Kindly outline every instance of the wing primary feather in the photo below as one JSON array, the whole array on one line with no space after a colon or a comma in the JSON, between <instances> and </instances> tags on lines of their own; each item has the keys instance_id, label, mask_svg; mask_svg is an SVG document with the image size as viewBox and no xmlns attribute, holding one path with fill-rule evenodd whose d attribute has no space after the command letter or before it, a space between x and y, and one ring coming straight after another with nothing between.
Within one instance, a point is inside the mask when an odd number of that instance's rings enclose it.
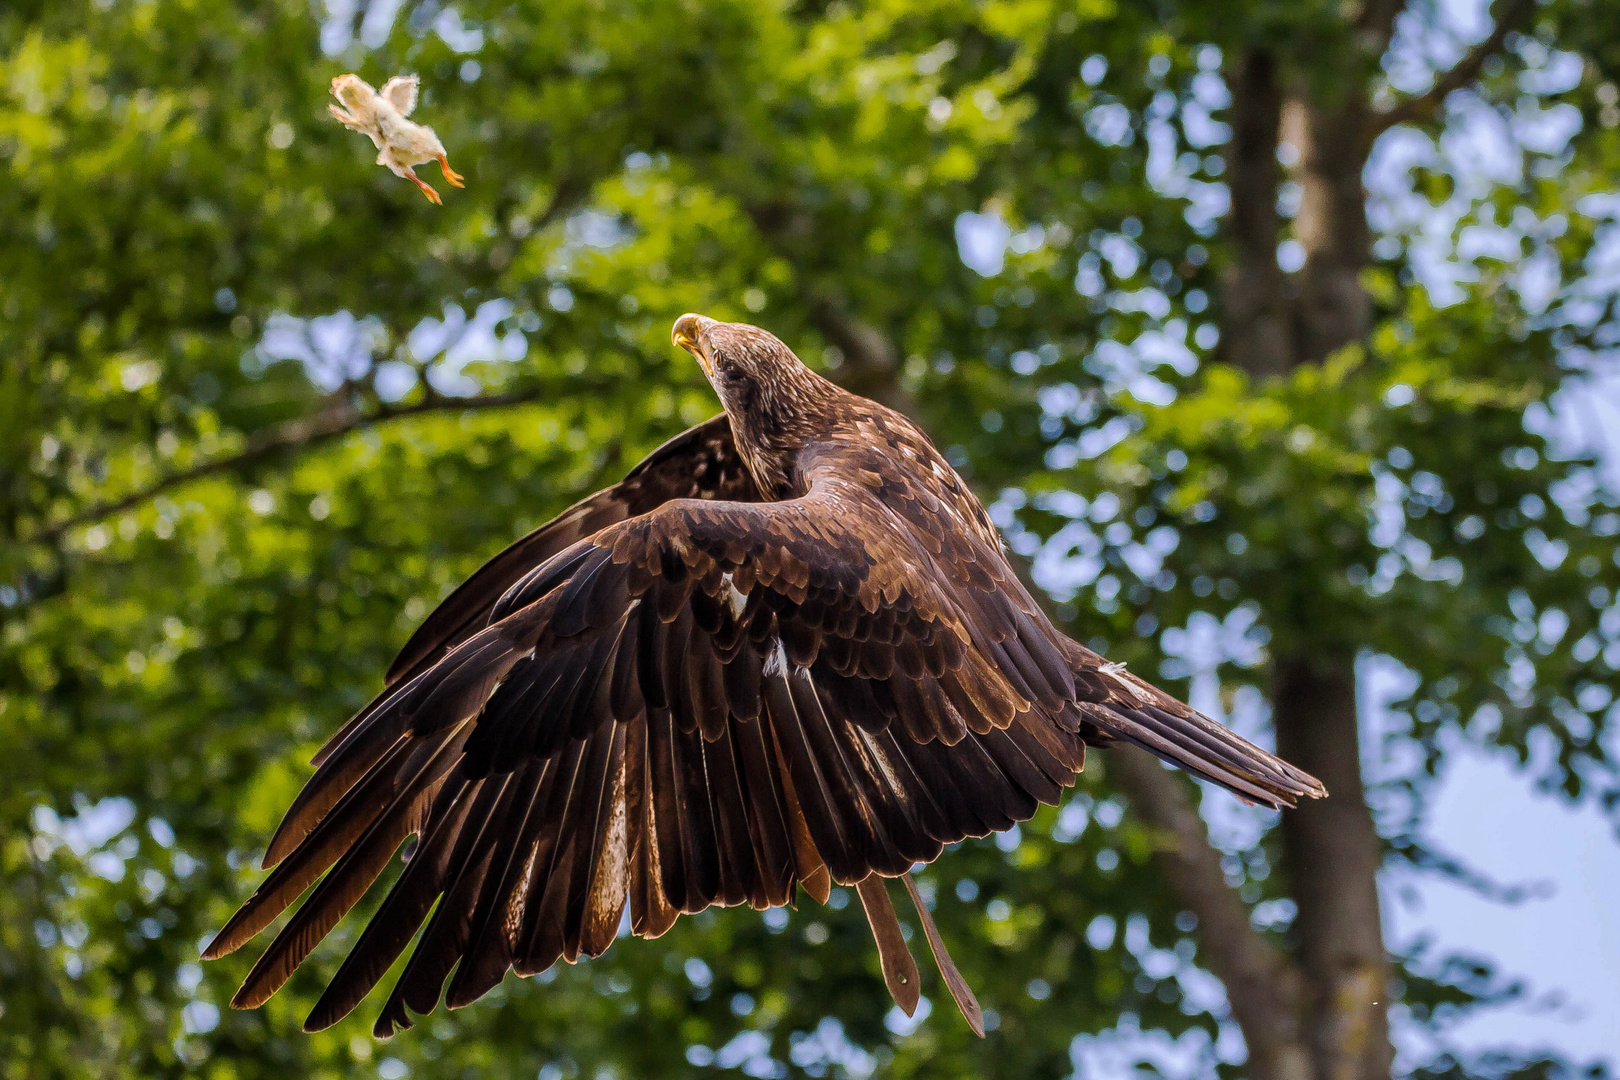
<instances>
[{"instance_id":1,"label":"wing primary feather","mask_svg":"<svg viewBox=\"0 0 1620 1080\"><path fill-rule=\"evenodd\" d=\"M791 900L795 874L792 842L787 823L774 756L767 744L763 721L733 719L731 723L731 743L736 756L736 767L746 793L751 836L764 906L783 906Z\"/></svg>"},{"instance_id":2,"label":"wing primary feather","mask_svg":"<svg viewBox=\"0 0 1620 1080\"><path fill-rule=\"evenodd\" d=\"M1030 753L1043 757L1037 744L1025 739L1019 739L1013 730L1021 725L1016 722L1004 729L996 729L977 738L995 762L997 766L1016 788L1032 801L1024 805L1028 812L1021 815L1020 819L1034 813L1036 803L1055 805L1062 796L1062 785L1053 779L1031 758Z\"/></svg>"},{"instance_id":3,"label":"wing primary feather","mask_svg":"<svg viewBox=\"0 0 1620 1080\"><path fill-rule=\"evenodd\" d=\"M654 796L652 741L648 737L649 721L644 718L631 724L627 752L630 767L627 780L627 807L631 823L631 872L630 893L632 932L639 936L656 939L673 926L680 912L668 901L664 890Z\"/></svg>"},{"instance_id":4,"label":"wing primary feather","mask_svg":"<svg viewBox=\"0 0 1620 1080\"><path fill-rule=\"evenodd\" d=\"M591 879L595 870L602 829L611 810L613 795L612 776L615 752L623 748L617 741L618 729L616 725L605 732L599 732L591 741L567 824L574 850L570 874L558 883L564 888L565 916L563 931L564 956L572 962L580 955Z\"/></svg>"},{"instance_id":5,"label":"wing primary feather","mask_svg":"<svg viewBox=\"0 0 1620 1080\"><path fill-rule=\"evenodd\" d=\"M456 963L466 939L468 917L487 868L492 846L483 843L492 812L504 794L510 774L474 781L469 787L467 823L460 831L448 862L450 879L405 968L385 1002L373 1032L382 1037L412 1025L408 1010L421 1014L429 1013L438 1003L444 980Z\"/></svg>"},{"instance_id":6,"label":"wing primary feather","mask_svg":"<svg viewBox=\"0 0 1620 1080\"><path fill-rule=\"evenodd\" d=\"M370 759L408 727L423 735L461 721L482 706L494 688L530 648L519 643L547 619L550 606L536 604L499 625L489 627L461 643L427 671L388 691L373 705L361 711L317 756L317 770L284 818L266 854L266 864L276 861L316 824L332 801L340 778L353 774L353 759Z\"/></svg>"},{"instance_id":7,"label":"wing primary feather","mask_svg":"<svg viewBox=\"0 0 1620 1080\"><path fill-rule=\"evenodd\" d=\"M250 972L231 1004L236 1008L253 1008L263 1003L285 982L292 972L370 887L405 838L422 827L420 818L435 793L425 775L432 770L426 769L410 780L342 856L305 903L272 942Z\"/></svg>"},{"instance_id":8,"label":"wing primary feather","mask_svg":"<svg viewBox=\"0 0 1620 1080\"><path fill-rule=\"evenodd\" d=\"M526 940L523 950L525 969L542 970L561 957L573 962L578 958L585 893L592 867L591 862L614 748L611 733L579 745L579 762L565 802L557 816L559 823L553 858L544 878L536 874L537 913L534 921L535 937Z\"/></svg>"},{"instance_id":9,"label":"wing primary feather","mask_svg":"<svg viewBox=\"0 0 1620 1080\"><path fill-rule=\"evenodd\" d=\"M617 935L628 896L630 868L629 863L629 810L627 800L627 750L630 724L617 724L614 728L608 780L610 786L605 795L604 813L598 823L598 832L589 867L589 881L579 947L582 954L593 957L605 952Z\"/></svg>"},{"instance_id":10,"label":"wing primary feather","mask_svg":"<svg viewBox=\"0 0 1620 1080\"><path fill-rule=\"evenodd\" d=\"M747 806L730 736L729 723L723 720L718 738L710 740L706 735L697 747L702 757L710 803L710 816L715 826L715 845L719 875L718 902L727 907L760 900L760 872L756 863Z\"/></svg>"},{"instance_id":11,"label":"wing primary feather","mask_svg":"<svg viewBox=\"0 0 1620 1080\"><path fill-rule=\"evenodd\" d=\"M851 841L812 745L805 721L798 712L788 678L779 662L774 669L768 660L761 689L772 732L776 736L785 763L784 778L790 777L801 819L807 829L817 856L816 863L823 864L840 880L857 880L865 872L850 849Z\"/></svg>"},{"instance_id":12,"label":"wing primary feather","mask_svg":"<svg viewBox=\"0 0 1620 1080\"><path fill-rule=\"evenodd\" d=\"M807 821L803 802L798 798L783 741L774 729L770 733L770 751L774 757L781 785L783 810L789 832L795 873L799 883L812 898L824 905L829 901L832 883L831 875L813 840Z\"/></svg>"},{"instance_id":13,"label":"wing primary feather","mask_svg":"<svg viewBox=\"0 0 1620 1080\"><path fill-rule=\"evenodd\" d=\"M797 667L788 678L794 705L810 736L809 742L836 806L847 811L843 816L847 826L845 834L851 841L849 854L852 860L843 870L843 877L838 866L831 866L834 876L847 883L859 880L865 872L875 869L893 875L908 869L912 861L904 856L880 810L881 805L870 798L862 771L852 756L855 752L850 735L824 711L811 672Z\"/></svg>"},{"instance_id":14,"label":"wing primary feather","mask_svg":"<svg viewBox=\"0 0 1620 1080\"><path fill-rule=\"evenodd\" d=\"M547 827L540 835L540 842L530 867L525 888L525 908L514 953L523 970L538 972L550 966L561 953L565 932L563 913L558 912L553 898L557 893L559 879L566 875L573 827L579 812L577 802L581 771L587 767L586 755L590 744L585 740L573 740L563 752L541 816Z\"/></svg>"},{"instance_id":15,"label":"wing primary feather","mask_svg":"<svg viewBox=\"0 0 1620 1080\"><path fill-rule=\"evenodd\" d=\"M624 878L624 867L608 849L614 846L612 834L623 807L622 769L625 731L622 725L614 725L596 737L588 792L594 796L575 832L584 843L578 853L578 864L569 886L565 954L572 962L583 956L594 956L605 950L616 932L625 894L619 886ZM611 917L612 926L601 926Z\"/></svg>"},{"instance_id":16,"label":"wing primary feather","mask_svg":"<svg viewBox=\"0 0 1620 1080\"><path fill-rule=\"evenodd\" d=\"M538 811L548 791L547 780L556 765L554 760L532 762L514 773L509 785L512 797L504 812L499 804L491 816L499 831L494 836L490 868L470 919L467 941L446 997L455 1001L459 987L473 982L487 989L499 982L513 959L513 943L507 927L507 909L528 868L544 818Z\"/></svg>"},{"instance_id":17,"label":"wing primary feather","mask_svg":"<svg viewBox=\"0 0 1620 1080\"><path fill-rule=\"evenodd\" d=\"M317 757L315 774L308 780L288 808L267 846L260 867L267 870L276 866L314 831L333 808L380 759L396 746L405 726L402 720L362 743L341 746L348 752L337 758ZM379 710L369 707L356 716L356 721L367 719ZM326 746L336 751L344 740L335 736Z\"/></svg>"},{"instance_id":18,"label":"wing primary feather","mask_svg":"<svg viewBox=\"0 0 1620 1080\"><path fill-rule=\"evenodd\" d=\"M376 762L362 780L349 788L330 813L295 847L291 858L278 862L250 899L226 923L203 952L203 959L215 959L235 951L265 928L335 862L387 807L385 796L396 780L395 767L408 751L408 740L400 739Z\"/></svg>"},{"instance_id":19,"label":"wing primary feather","mask_svg":"<svg viewBox=\"0 0 1620 1080\"><path fill-rule=\"evenodd\" d=\"M667 710L658 709L647 718L648 800L652 827L645 836L658 873L651 885L660 890L667 903L678 911L686 907L688 869L685 842L682 837L684 816L681 807L673 721Z\"/></svg>"},{"instance_id":20,"label":"wing primary feather","mask_svg":"<svg viewBox=\"0 0 1620 1080\"><path fill-rule=\"evenodd\" d=\"M676 811L684 817L681 832L687 871L686 880L687 892L683 912L694 913L710 905L721 892L721 863L718 848L718 838L701 732L695 727L688 731L672 724L671 743L675 750L674 773L679 783Z\"/></svg>"},{"instance_id":21,"label":"wing primary feather","mask_svg":"<svg viewBox=\"0 0 1620 1080\"><path fill-rule=\"evenodd\" d=\"M942 805L948 794L947 790L931 783L923 778L910 756L906 754L901 738L891 728L869 737L886 759L887 765L895 774L893 782L900 795L907 803L915 817L916 827L934 844L921 847L927 857L920 856L916 861L930 862L939 855L941 845L961 839L962 834L951 831L948 824L949 817Z\"/></svg>"},{"instance_id":22,"label":"wing primary feather","mask_svg":"<svg viewBox=\"0 0 1620 1080\"><path fill-rule=\"evenodd\" d=\"M304 1025L306 1031L320 1031L343 1019L371 991L415 935L442 890L454 842L466 819L472 800L456 798L446 811L439 814L415 853L312 1010Z\"/></svg>"}]
</instances>

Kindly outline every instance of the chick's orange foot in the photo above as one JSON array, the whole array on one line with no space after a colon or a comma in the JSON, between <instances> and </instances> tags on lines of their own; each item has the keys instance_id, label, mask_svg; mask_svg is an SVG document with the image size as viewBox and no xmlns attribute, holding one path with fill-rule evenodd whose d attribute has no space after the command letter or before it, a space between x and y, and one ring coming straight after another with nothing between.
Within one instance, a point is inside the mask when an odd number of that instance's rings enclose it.
<instances>
[{"instance_id":1,"label":"chick's orange foot","mask_svg":"<svg viewBox=\"0 0 1620 1080\"><path fill-rule=\"evenodd\" d=\"M465 188L465 177L452 169L447 160L447 155L440 155L438 159L445 180L453 186L459 188Z\"/></svg>"},{"instance_id":2,"label":"chick's orange foot","mask_svg":"<svg viewBox=\"0 0 1620 1080\"><path fill-rule=\"evenodd\" d=\"M412 172L410 172L407 178L420 188L429 201L437 205L442 205L442 199L435 189L421 179Z\"/></svg>"}]
</instances>

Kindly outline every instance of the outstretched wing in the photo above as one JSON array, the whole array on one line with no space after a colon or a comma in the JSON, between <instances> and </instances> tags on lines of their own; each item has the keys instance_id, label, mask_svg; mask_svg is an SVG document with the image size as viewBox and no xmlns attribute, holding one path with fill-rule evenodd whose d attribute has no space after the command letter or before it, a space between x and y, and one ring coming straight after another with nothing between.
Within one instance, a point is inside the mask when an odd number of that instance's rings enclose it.
<instances>
[{"instance_id":1,"label":"outstretched wing","mask_svg":"<svg viewBox=\"0 0 1620 1080\"><path fill-rule=\"evenodd\" d=\"M657 936L680 914L719 904L783 905L801 883L824 898L830 879L856 885L874 872L895 877L958 839L1006 828L1059 797L1084 760L1072 668L1059 642L995 551L970 529L949 528L950 507L871 461L826 470L803 500L769 503L678 499L598 531L540 562L496 559L420 633L388 691L335 739L280 834L269 861L286 856L207 950L211 957L235 949L262 929L319 877L321 883L260 959L233 1003L250 1007L267 999L364 893L408 835L420 835L412 857L308 1021L322 1028L350 1011L429 921L377 1024L381 1035L436 1006L447 975L452 1008L483 995L512 967L524 974L606 949L628 904L634 933ZM483 615L483 601L518 563L529 567Z\"/></svg>"},{"instance_id":2,"label":"outstretched wing","mask_svg":"<svg viewBox=\"0 0 1620 1080\"><path fill-rule=\"evenodd\" d=\"M419 78L415 75L392 77L385 83L380 92L402 117L407 116L414 110L418 98Z\"/></svg>"},{"instance_id":3,"label":"outstretched wing","mask_svg":"<svg viewBox=\"0 0 1620 1080\"><path fill-rule=\"evenodd\" d=\"M388 687L423 674L451 648L485 627L496 602L512 584L554 555L611 524L648 512L673 498L757 500L758 490L737 451L728 418L722 413L670 439L640 462L622 481L583 500L498 553L455 590L420 625L397 656L384 679ZM281 861L343 793L344 785L311 786L300 792L268 846L263 864L266 868ZM383 694L359 712L323 746L312 762L319 767L333 749L389 699Z\"/></svg>"},{"instance_id":4,"label":"outstretched wing","mask_svg":"<svg viewBox=\"0 0 1620 1080\"><path fill-rule=\"evenodd\" d=\"M736 502L757 501L759 491L736 449L729 421L722 413L670 439L637 465L622 481L583 500L497 554L441 603L409 639L388 671L385 682L390 686L423 671L452 647L485 625L490 610L512 584L554 555L608 526L650 511L676 498L719 499Z\"/></svg>"}]
</instances>

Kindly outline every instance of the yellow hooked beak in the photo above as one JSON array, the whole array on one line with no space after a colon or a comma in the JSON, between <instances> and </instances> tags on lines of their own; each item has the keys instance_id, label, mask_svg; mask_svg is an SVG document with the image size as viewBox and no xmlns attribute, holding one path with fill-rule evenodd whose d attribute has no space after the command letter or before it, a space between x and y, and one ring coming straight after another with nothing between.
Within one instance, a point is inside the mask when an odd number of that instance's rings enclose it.
<instances>
[{"instance_id":1,"label":"yellow hooked beak","mask_svg":"<svg viewBox=\"0 0 1620 1080\"><path fill-rule=\"evenodd\" d=\"M672 340L675 345L687 351L697 359L706 376L712 374L712 367L702 343L703 335L716 320L693 313L688 313L676 320L672 332Z\"/></svg>"}]
</instances>

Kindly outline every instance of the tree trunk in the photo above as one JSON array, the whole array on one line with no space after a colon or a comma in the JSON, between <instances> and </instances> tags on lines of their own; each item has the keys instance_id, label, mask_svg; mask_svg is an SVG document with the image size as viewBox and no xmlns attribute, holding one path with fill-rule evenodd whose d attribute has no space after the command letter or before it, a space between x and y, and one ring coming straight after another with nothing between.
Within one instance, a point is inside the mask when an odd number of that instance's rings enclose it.
<instances>
[{"instance_id":1,"label":"tree trunk","mask_svg":"<svg viewBox=\"0 0 1620 1080\"><path fill-rule=\"evenodd\" d=\"M1307 254L1295 323L1298 335L1296 350L1299 362L1320 362L1340 348L1364 338L1370 326L1371 304L1359 276L1370 260L1370 232L1366 219L1366 196L1361 178L1371 144L1364 134L1368 129L1370 116L1357 100L1330 110L1307 103L1290 104L1290 111L1301 113L1301 122L1293 125L1300 140L1302 199L1294 231Z\"/></svg>"},{"instance_id":2,"label":"tree trunk","mask_svg":"<svg viewBox=\"0 0 1620 1080\"><path fill-rule=\"evenodd\" d=\"M1265 49L1254 49L1242 59L1232 77L1233 138L1227 150L1231 209L1226 232L1233 244L1233 259L1223 278L1220 359L1249 372L1255 378L1285 375L1296 362L1287 285L1275 259L1281 223L1276 204L1281 175L1277 154L1283 99L1274 57Z\"/></svg>"},{"instance_id":3,"label":"tree trunk","mask_svg":"<svg viewBox=\"0 0 1620 1080\"><path fill-rule=\"evenodd\" d=\"M1249 909L1226 882L1221 866L1221 853L1210 844L1203 821L1188 796L1189 783L1141 749L1123 745L1109 749L1103 759L1107 774L1128 798L1132 813L1162 834L1164 844L1157 857L1173 894L1198 917L1199 962L1223 981L1234 1020L1242 1031L1248 1051L1247 1074L1250 1080L1313 1080L1312 1056L1300 1027L1300 978L1292 963L1251 925Z\"/></svg>"},{"instance_id":4,"label":"tree trunk","mask_svg":"<svg viewBox=\"0 0 1620 1080\"><path fill-rule=\"evenodd\" d=\"M1353 657L1281 658L1274 664L1274 713L1279 754L1322 780L1331 794L1326 800L1312 800L1283 815L1281 824L1290 891L1299 908L1293 928L1299 943L1298 959L1305 986L1306 1027L1317 1080L1388 1080L1393 1055L1388 1036L1386 1005L1389 969L1383 943L1377 883L1382 850L1365 801L1359 750Z\"/></svg>"},{"instance_id":5,"label":"tree trunk","mask_svg":"<svg viewBox=\"0 0 1620 1080\"><path fill-rule=\"evenodd\" d=\"M1243 58L1232 78L1234 130L1230 154L1234 260L1224 285L1223 357L1257 380L1286 375L1300 363L1317 363L1367 334L1372 306L1359 278L1371 251L1361 176L1371 144L1372 119L1358 88L1330 107L1282 92L1271 56L1258 49ZM1296 1003L1316 1080L1387 1080L1393 1057L1387 1026L1388 959L1384 950L1377 884L1382 848L1365 798L1360 766L1353 644L1330 656L1278 651L1272 661L1274 721L1280 755L1324 781L1330 797L1282 814L1285 866L1299 911L1293 928L1299 943L1297 973L1303 989ZM1305 265L1293 280L1281 273L1275 257L1282 226L1276 207L1282 173L1277 167L1279 144L1286 140L1298 154L1297 178L1303 190L1293 232L1306 251ZM1389 12L1379 11L1374 21L1387 28ZM1254 1043L1255 1023L1244 1023L1245 1035Z\"/></svg>"},{"instance_id":6,"label":"tree trunk","mask_svg":"<svg viewBox=\"0 0 1620 1080\"><path fill-rule=\"evenodd\" d=\"M1299 913L1294 924L1304 984L1305 1025L1318 1080L1387 1080L1394 1055L1388 1037L1387 1005L1390 968L1384 947L1377 883L1382 850L1362 784L1353 644L1340 646L1327 655L1319 638L1315 655L1278 652L1272 663L1274 721L1280 755L1324 781L1330 796L1283 815L1282 827L1287 870ZM1371 253L1361 175L1367 159L1370 115L1357 94L1329 109L1302 99L1286 106L1290 138L1299 140L1302 200L1294 231L1307 252L1294 318L1296 363L1318 363L1342 347L1364 339L1370 325L1371 302L1359 279Z\"/></svg>"}]
</instances>

